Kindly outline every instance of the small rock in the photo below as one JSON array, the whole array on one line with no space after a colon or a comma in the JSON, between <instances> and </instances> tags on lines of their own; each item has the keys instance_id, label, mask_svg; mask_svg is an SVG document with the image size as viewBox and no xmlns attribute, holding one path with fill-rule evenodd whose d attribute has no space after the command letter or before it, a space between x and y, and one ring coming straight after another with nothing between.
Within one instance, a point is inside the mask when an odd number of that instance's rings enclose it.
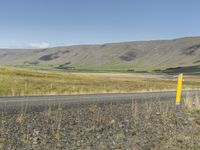
<instances>
[{"instance_id":1,"label":"small rock","mask_svg":"<svg viewBox=\"0 0 200 150\"><path fill-rule=\"evenodd\" d=\"M39 131L35 129L34 130L33 135L36 136L40 135L39 134Z\"/></svg>"},{"instance_id":2,"label":"small rock","mask_svg":"<svg viewBox=\"0 0 200 150\"><path fill-rule=\"evenodd\" d=\"M131 122L127 119L123 120L127 123Z\"/></svg>"},{"instance_id":3,"label":"small rock","mask_svg":"<svg viewBox=\"0 0 200 150\"><path fill-rule=\"evenodd\" d=\"M119 127L122 128L125 126L123 124L119 124Z\"/></svg>"},{"instance_id":4,"label":"small rock","mask_svg":"<svg viewBox=\"0 0 200 150\"><path fill-rule=\"evenodd\" d=\"M102 137L99 135L98 134L97 139L100 139Z\"/></svg>"},{"instance_id":5,"label":"small rock","mask_svg":"<svg viewBox=\"0 0 200 150\"><path fill-rule=\"evenodd\" d=\"M33 138L33 143L34 145L38 144L38 138L36 137Z\"/></svg>"},{"instance_id":6,"label":"small rock","mask_svg":"<svg viewBox=\"0 0 200 150\"><path fill-rule=\"evenodd\" d=\"M160 112L156 112L156 115L160 115Z\"/></svg>"},{"instance_id":7,"label":"small rock","mask_svg":"<svg viewBox=\"0 0 200 150\"><path fill-rule=\"evenodd\" d=\"M184 140L181 138L177 138L177 142L179 143L183 143Z\"/></svg>"},{"instance_id":8,"label":"small rock","mask_svg":"<svg viewBox=\"0 0 200 150\"><path fill-rule=\"evenodd\" d=\"M115 122L114 118L112 121L111 119L111 124L114 124Z\"/></svg>"},{"instance_id":9,"label":"small rock","mask_svg":"<svg viewBox=\"0 0 200 150\"><path fill-rule=\"evenodd\" d=\"M188 120L192 122L196 119L193 117L189 117Z\"/></svg>"}]
</instances>

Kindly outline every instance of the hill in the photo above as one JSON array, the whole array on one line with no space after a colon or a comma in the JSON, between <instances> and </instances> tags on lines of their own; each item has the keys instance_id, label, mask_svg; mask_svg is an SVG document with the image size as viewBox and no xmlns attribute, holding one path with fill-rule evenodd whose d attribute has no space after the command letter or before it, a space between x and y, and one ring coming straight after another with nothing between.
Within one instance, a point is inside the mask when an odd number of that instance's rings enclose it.
<instances>
[{"instance_id":1,"label":"hill","mask_svg":"<svg viewBox=\"0 0 200 150\"><path fill-rule=\"evenodd\" d=\"M174 68L186 68L191 67L199 70L200 62L200 37L185 37L187 38L182 38L170 40L161 40L143 41L139 41L116 43L111 43L99 45L81 45L58 47L43 49L0 49L0 65L23 66L35 67L53 69L78 70L92 70L96 71L100 70L109 71L107 70L116 71L142 71L163 70L170 71L170 69L174 70Z\"/></svg>"}]
</instances>

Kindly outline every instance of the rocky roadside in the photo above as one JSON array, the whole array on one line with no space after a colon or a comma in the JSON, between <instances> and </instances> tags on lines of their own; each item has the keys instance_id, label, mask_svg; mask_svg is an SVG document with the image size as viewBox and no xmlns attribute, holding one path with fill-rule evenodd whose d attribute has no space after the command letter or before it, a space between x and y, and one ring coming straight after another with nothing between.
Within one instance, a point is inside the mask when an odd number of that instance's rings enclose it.
<instances>
[{"instance_id":1,"label":"rocky roadside","mask_svg":"<svg viewBox=\"0 0 200 150\"><path fill-rule=\"evenodd\" d=\"M132 100L134 101L123 103L113 103L113 102L102 104L90 104L69 106L64 104L53 106L45 106L40 112L40 108L35 111L28 111L28 107L23 106L20 110L11 111L5 107L1 112L0 129L0 149L7 150L78 150L108 150L112 149L125 150L157 150L178 149L182 150L187 149L200 149L200 114L198 111L188 112L183 106L177 110L174 104L174 100L169 100L165 101L157 100L147 101L143 100L139 102Z\"/></svg>"}]
</instances>

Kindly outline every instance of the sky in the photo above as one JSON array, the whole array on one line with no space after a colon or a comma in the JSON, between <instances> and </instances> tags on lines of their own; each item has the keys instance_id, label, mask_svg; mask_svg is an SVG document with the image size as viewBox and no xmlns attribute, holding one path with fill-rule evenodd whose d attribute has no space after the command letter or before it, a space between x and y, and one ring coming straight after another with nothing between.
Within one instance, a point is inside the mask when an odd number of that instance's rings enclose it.
<instances>
[{"instance_id":1,"label":"sky","mask_svg":"<svg viewBox=\"0 0 200 150\"><path fill-rule=\"evenodd\" d=\"M146 40L167 39L172 39L181 37L196 36L200 36L200 8L199 10L200 0L0 0L0 48L42 48L67 45L92 44L97 44L117 42Z\"/></svg>"}]
</instances>

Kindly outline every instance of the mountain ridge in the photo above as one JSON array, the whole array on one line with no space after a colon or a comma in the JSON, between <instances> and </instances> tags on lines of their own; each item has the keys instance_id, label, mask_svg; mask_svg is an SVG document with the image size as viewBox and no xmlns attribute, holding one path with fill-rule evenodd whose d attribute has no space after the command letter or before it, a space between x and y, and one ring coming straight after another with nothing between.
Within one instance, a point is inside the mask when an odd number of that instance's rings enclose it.
<instances>
[{"instance_id":1,"label":"mountain ridge","mask_svg":"<svg viewBox=\"0 0 200 150\"><path fill-rule=\"evenodd\" d=\"M0 65L22 66L35 67L39 67L51 69L76 70L120 70L126 71L129 70L135 70L139 71L143 70L148 71L177 67L196 66L200 65L200 36L193 37L185 37L176 39L140 41L131 41L114 43L78 45L64 46L55 47L42 49L0 49Z\"/></svg>"}]
</instances>

